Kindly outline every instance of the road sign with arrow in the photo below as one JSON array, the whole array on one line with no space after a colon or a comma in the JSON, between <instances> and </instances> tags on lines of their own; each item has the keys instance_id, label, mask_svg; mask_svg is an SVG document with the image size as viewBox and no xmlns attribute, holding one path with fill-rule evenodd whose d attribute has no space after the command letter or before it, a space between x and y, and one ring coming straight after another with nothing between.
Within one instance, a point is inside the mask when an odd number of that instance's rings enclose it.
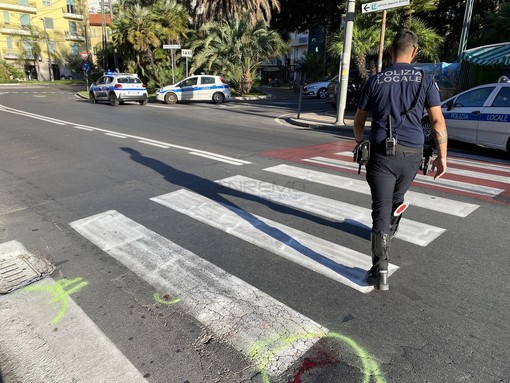
<instances>
[{"instance_id":1,"label":"road sign with arrow","mask_svg":"<svg viewBox=\"0 0 510 383\"><path fill-rule=\"evenodd\" d=\"M405 6L410 4L410 0L385 0L381 1L363 4L361 5L362 11L362 13L366 13L380 11L397 7Z\"/></svg>"}]
</instances>

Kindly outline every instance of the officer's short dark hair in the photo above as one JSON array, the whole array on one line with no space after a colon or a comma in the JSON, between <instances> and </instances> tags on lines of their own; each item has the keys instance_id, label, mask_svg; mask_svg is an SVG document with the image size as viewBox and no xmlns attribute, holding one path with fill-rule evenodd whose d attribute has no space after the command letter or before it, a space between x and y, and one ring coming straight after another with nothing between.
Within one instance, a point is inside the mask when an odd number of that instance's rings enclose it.
<instances>
[{"instance_id":1,"label":"officer's short dark hair","mask_svg":"<svg viewBox=\"0 0 510 383\"><path fill-rule=\"evenodd\" d=\"M398 31L395 36L393 40L392 47L396 55L407 52L412 49L417 47L418 42L418 38L416 34L410 30L406 29L401 29L403 30Z\"/></svg>"}]
</instances>

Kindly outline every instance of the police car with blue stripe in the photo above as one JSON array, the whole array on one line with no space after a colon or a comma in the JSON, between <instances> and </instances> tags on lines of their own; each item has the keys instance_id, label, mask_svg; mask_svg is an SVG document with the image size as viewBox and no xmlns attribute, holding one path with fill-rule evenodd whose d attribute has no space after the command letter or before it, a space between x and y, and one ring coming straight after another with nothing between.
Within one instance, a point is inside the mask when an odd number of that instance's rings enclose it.
<instances>
[{"instance_id":1,"label":"police car with blue stripe","mask_svg":"<svg viewBox=\"0 0 510 383\"><path fill-rule=\"evenodd\" d=\"M89 99L91 103L95 104L99 101L108 101L113 107L128 101L134 101L140 103L140 105L146 105L148 100L148 93L146 87L136 74L109 72L100 78L90 86L89 95Z\"/></svg>"},{"instance_id":2,"label":"police car with blue stripe","mask_svg":"<svg viewBox=\"0 0 510 383\"><path fill-rule=\"evenodd\" d=\"M453 140L475 144L486 147L506 151L510 158L510 82L499 82L498 83L486 84L475 87L465 91L444 101L441 106L448 131L448 137ZM428 116L422 121L426 139L432 140Z\"/></svg>"},{"instance_id":3,"label":"police car with blue stripe","mask_svg":"<svg viewBox=\"0 0 510 383\"><path fill-rule=\"evenodd\" d=\"M510 82L498 82L475 87L446 100L442 105L442 111L445 118L449 137L453 140L476 144L492 148L504 150L510 157Z\"/></svg>"},{"instance_id":4,"label":"police car with blue stripe","mask_svg":"<svg viewBox=\"0 0 510 383\"><path fill-rule=\"evenodd\" d=\"M219 104L231 97L231 92L229 84L220 76L200 75L196 75L187 78L174 85L169 85L157 90L156 95L156 100L170 104L174 104L181 101L211 101Z\"/></svg>"}]
</instances>

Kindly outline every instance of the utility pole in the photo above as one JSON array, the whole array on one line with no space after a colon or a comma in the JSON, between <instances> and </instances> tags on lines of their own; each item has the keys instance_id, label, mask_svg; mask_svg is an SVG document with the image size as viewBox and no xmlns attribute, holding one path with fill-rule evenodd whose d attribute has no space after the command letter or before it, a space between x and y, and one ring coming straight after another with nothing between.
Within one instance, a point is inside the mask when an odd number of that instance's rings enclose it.
<instances>
[{"instance_id":1,"label":"utility pole","mask_svg":"<svg viewBox=\"0 0 510 383\"><path fill-rule=\"evenodd\" d=\"M103 71L105 72L107 69L107 47L106 26L106 20L105 9L104 0L101 0L102 23L102 40L103 60Z\"/></svg>"},{"instance_id":2,"label":"utility pole","mask_svg":"<svg viewBox=\"0 0 510 383\"><path fill-rule=\"evenodd\" d=\"M462 29L460 41L459 45L458 56L459 60L462 53L466 48L469 30L472 15L473 5L473 0L466 0L466 4Z\"/></svg>"},{"instance_id":3,"label":"utility pole","mask_svg":"<svg viewBox=\"0 0 510 383\"><path fill-rule=\"evenodd\" d=\"M347 0L347 7L346 22L342 55L340 68L339 69L339 83L337 87L337 117L334 125L340 126L344 126L344 116L347 97L348 82L350 65L353 34L353 30L355 13L355 0Z\"/></svg>"},{"instance_id":4,"label":"utility pole","mask_svg":"<svg viewBox=\"0 0 510 383\"><path fill-rule=\"evenodd\" d=\"M49 47L48 36L44 19L43 18L39 19L43 22L44 33L45 35L46 45L48 57L48 65L50 81L53 81L52 64L51 60L51 56Z\"/></svg>"}]
</instances>

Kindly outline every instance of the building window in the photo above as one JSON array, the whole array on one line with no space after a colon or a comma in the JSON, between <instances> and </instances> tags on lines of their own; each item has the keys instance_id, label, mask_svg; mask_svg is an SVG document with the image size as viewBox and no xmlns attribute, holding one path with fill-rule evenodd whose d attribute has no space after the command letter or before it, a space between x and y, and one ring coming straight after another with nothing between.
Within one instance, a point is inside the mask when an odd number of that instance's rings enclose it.
<instances>
[{"instance_id":1,"label":"building window","mask_svg":"<svg viewBox=\"0 0 510 383\"><path fill-rule=\"evenodd\" d=\"M23 45L23 49L28 56L31 56L32 54L33 47L31 43L29 42L23 42L22 45Z\"/></svg>"},{"instance_id":2,"label":"building window","mask_svg":"<svg viewBox=\"0 0 510 383\"><path fill-rule=\"evenodd\" d=\"M52 5L52 1L50 0L43 0L43 7L50 7Z\"/></svg>"},{"instance_id":3,"label":"building window","mask_svg":"<svg viewBox=\"0 0 510 383\"><path fill-rule=\"evenodd\" d=\"M30 25L30 15L26 14L22 14L21 16L20 14L20 23L23 29L29 29Z\"/></svg>"},{"instance_id":4,"label":"building window","mask_svg":"<svg viewBox=\"0 0 510 383\"><path fill-rule=\"evenodd\" d=\"M50 52L50 53L54 54L56 51L56 42L54 41L48 41L48 48Z\"/></svg>"},{"instance_id":5,"label":"building window","mask_svg":"<svg viewBox=\"0 0 510 383\"><path fill-rule=\"evenodd\" d=\"M72 35L77 35L77 25L76 21L69 21L68 26L69 24L69 34Z\"/></svg>"},{"instance_id":6,"label":"building window","mask_svg":"<svg viewBox=\"0 0 510 383\"><path fill-rule=\"evenodd\" d=\"M18 0L18 5L23 6L29 6L29 4L28 0Z\"/></svg>"},{"instance_id":7,"label":"building window","mask_svg":"<svg viewBox=\"0 0 510 383\"><path fill-rule=\"evenodd\" d=\"M71 55L79 55L79 44L77 43L71 43L70 46L71 51Z\"/></svg>"},{"instance_id":8,"label":"building window","mask_svg":"<svg viewBox=\"0 0 510 383\"><path fill-rule=\"evenodd\" d=\"M54 29L54 27L53 18L44 18L44 25L46 29Z\"/></svg>"},{"instance_id":9,"label":"building window","mask_svg":"<svg viewBox=\"0 0 510 383\"><path fill-rule=\"evenodd\" d=\"M12 37L8 36L6 42L7 40L7 48L9 49L13 49L13 41Z\"/></svg>"},{"instance_id":10,"label":"building window","mask_svg":"<svg viewBox=\"0 0 510 383\"><path fill-rule=\"evenodd\" d=\"M75 8L75 4L74 0L66 0L67 12L68 13L75 14L77 13Z\"/></svg>"},{"instance_id":11,"label":"building window","mask_svg":"<svg viewBox=\"0 0 510 383\"><path fill-rule=\"evenodd\" d=\"M7 11L3 11L3 18L4 24L8 24L10 23L9 12Z\"/></svg>"}]
</instances>

